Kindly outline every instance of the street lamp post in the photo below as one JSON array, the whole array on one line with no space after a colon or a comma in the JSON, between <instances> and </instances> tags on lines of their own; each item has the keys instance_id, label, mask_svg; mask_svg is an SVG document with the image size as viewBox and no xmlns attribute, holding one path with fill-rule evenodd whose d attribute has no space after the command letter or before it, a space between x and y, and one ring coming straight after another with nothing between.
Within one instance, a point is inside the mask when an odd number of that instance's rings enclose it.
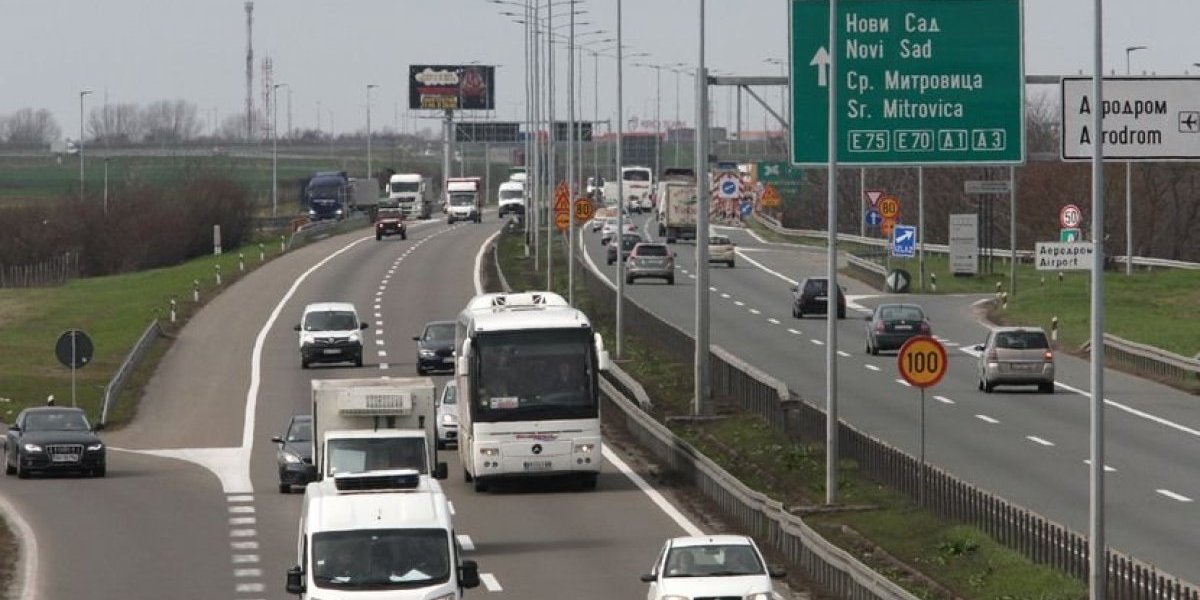
<instances>
[{"instance_id":1,"label":"street lamp post","mask_svg":"<svg viewBox=\"0 0 1200 600\"><path fill-rule=\"evenodd\" d=\"M655 153L655 173L654 177L659 177L661 173L661 139L662 135L661 126L661 73L662 65L643 63L636 63L636 65L653 69L656 75L655 114L655 132L656 136Z\"/></svg>"},{"instance_id":2,"label":"street lamp post","mask_svg":"<svg viewBox=\"0 0 1200 600\"><path fill-rule=\"evenodd\" d=\"M367 156L368 160L367 171L367 175L368 179L374 177L373 173L371 135L371 90L379 86L376 84L366 84L367 108Z\"/></svg>"},{"instance_id":3,"label":"street lamp post","mask_svg":"<svg viewBox=\"0 0 1200 600\"><path fill-rule=\"evenodd\" d=\"M82 202L84 198L84 183L85 179L84 170L84 99L86 95L92 94L92 90L81 90L79 94L80 96L80 125L79 148L80 170L80 201Z\"/></svg>"},{"instance_id":4,"label":"street lamp post","mask_svg":"<svg viewBox=\"0 0 1200 600\"><path fill-rule=\"evenodd\" d=\"M1125 225L1126 233L1126 249L1125 272L1127 276L1132 274L1132 262L1133 250L1132 237L1133 233L1132 228L1132 196L1131 161L1126 161L1125 166L1125 203L1126 221ZM1132 46L1126 47L1126 73L1128 77L1131 74L1130 57L1134 51L1148 49L1148 46L1140 45ZM1093 236L1099 235L1099 232L1093 232Z\"/></svg>"},{"instance_id":5,"label":"street lamp post","mask_svg":"<svg viewBox=\"0 0 1200 600\"><path fill-rule=\"evenodd\" d=\"M272 103L271 107L272 115L272 140L273 144L272 161L272 217L277 216L278 196L277 153L277 147L278 95L277 90L281 87L291 87L286 83L273 84L271 97Z\"/></svg>"}]
</instances>

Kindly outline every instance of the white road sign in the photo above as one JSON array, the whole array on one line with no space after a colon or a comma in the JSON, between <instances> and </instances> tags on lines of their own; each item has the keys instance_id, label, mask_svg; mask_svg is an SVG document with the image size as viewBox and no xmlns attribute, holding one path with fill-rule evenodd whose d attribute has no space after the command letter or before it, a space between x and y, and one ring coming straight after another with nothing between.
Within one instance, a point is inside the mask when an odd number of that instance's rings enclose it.
<instances>
[{"instance_id":1,"label":"white road sign","mask_svg":"<svg viewBox=\"0 0 1200 600\"><path fill-rule=\"evenodd\" d=\"M949 235L950 269L952 274L978 275L979 240L978 219L978 214L972 213L970 214L950 214Z\"/></svg>"},{"instance_id":2,"label":"white road sign","mask_svg":"<svg viewBox=\"0 0 1200 600\"><path fill-rule=\"evenodd\" d=\"M1179 160L1200 159L1200 78L1134 77L1109 77L1103 79L1103 101L1098 107L1092 97L1092 78L1064 78L1061 83L1062 105L1062 156L1064 160L1091 160L1095 143L1103 137L1103 154L1106 159L1135 160ZM1092 131L1095 111L1103 111L1103 132Z\"/></svg>"},{"instance_id":3,"label":"white road sign","mask_svg":"<svg viewBox=\"0 0 1200 600\"><path fill-rule=\"evenodd\" d=\"M1035 253L1036 269L1047 271L1076 270L1091 270L1094 262L1094 250L1091 242L1072 242L1068 243L1050 242L1037 242Z\"/></svg>"},{"instance_id":4,"label":"white road sign","mask_svg":"<svg viewBox=\"0 0 1200 600\"><path fill-rule=\"evenodd\" d=\"M1073 204L1063 206L1060 210L1060 221L1059 223L1061 228L1078 228L1082 221L1082 213L1079 207Z\"/></svg>"}]
</instances>

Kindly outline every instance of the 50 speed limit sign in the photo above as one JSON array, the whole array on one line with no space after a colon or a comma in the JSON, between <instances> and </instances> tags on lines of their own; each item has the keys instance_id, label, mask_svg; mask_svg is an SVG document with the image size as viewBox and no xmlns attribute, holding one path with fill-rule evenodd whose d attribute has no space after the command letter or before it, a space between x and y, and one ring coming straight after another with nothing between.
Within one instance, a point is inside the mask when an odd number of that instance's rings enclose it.
<instances>
[{"instance_id":1,"label":"50 speed limit sign","mask_svg":"<svg viewBox=\"0 0 1200 600\"><path fill-rule=\"evenodd\" d=\"M931 387L937 384L945 375L948 365L947 354L940 342L929 336L916 336L908 340L901 348L898 354L898 368L903 379L913 386L921 388Z\"/></svg>"}]
</instances>

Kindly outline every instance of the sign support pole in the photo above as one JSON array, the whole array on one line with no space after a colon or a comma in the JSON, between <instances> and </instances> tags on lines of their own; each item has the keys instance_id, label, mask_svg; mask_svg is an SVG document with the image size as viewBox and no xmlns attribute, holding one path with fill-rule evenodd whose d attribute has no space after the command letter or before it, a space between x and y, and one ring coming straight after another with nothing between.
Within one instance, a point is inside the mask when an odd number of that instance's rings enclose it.
<instances>
[{"instance_id":1,"label":"sign support pole","mask_svg":"<svg viewBox=\"0 0 1200 600\"><path fill-rule=\"evenodd\" d=\"M828 172L827 176L828 232L827 263L829 287L828 296L834 300L829 304L836 308L836 299L839 292L837 273L837 199L838 99L837 88L838 38L837 34L838 16L838 0L829 0L829 38L831 50L829 54L828 113ZM827 311L826 376L827 397L826 406L826 505L832 505L838 502L838 427L837 394L837 309L831 309Z\"/></svg>"},{"instance_id":2,"label":"sign support pole","mask_svg":"<svg viewBox=\"0 0 1200 600\"><path fill-rule=\"evenodd\" d=\"M73 331L71 335L71 390L72 408L76 407L76 374L78 361L77 352L77 333Z\"/></svg>"},{"instance_id":3,"label":"sign support pole","mask_svg":"<svg viewBox=\"0 0 1200 600\"><path fill-rule=\"evenodd\" d=\"M918 496L918 505L924 508L927 483L926 477L927 473L926 460L926 410L925 387L920 387L920 435L919 446L920 466L918 482L919 483Z\"/></svg>"},{"instance_id":4,"label":"sign support pole","mask_svg":"<svg viewBox=\"0 0 1200 600\"><path fill-rule=\"evenodd\" d=\"M921 292L925 292L926 288L925 259L925 250L924 241L925 237L923 171L923 166L918 166L918 228L917 232L918 238L918 253L920 288Z\"/></svg>"},{"instance_id":5,"label":"sign support pole","mask_svg":"<svg viewBox=\"0 0 1200 600\"><path fill-rule=\"evenodd\" d=\"M1016 246L1017 240L1016 232L1017 216L1017 183L1015 175L1015 166L1009 166L1010 226L1010 289L1009 294L1015 298L1017 291L1017 250Z\"/></svg>"},{"instance_id":6,"label":"sign support pole","mask_svg":"<svg viewBox=\"0 0 1200 600\"><path fill-rule=\"evenodd\" d=\"M710 352L709 333L709 287L708 244L709 212L711 204L711 192L708 178L709 168L709 120L708 73L705 63L705 0L700 0L700 6L698 67L696 73L696 89L697 97L695 170L697 177L697 212L695 269L697 273L695 303L694 401L693 414L698 415L709 413L710 405L709 356Z\"/></svg>"},{"instance_id":7,"label":"sign support pole","mask_svg":"<svg viewBox=\"0 0 1200 600\"><path fill-rule=\"evenodd\" d=\"M1103 270L1104 192L1103 136L1097 135L1092 154L1092 241L1094 258L1091 283L1090 380L1091 385L1090 426L1089 562L1089 600L1102 600L1106 598L1106 550L1104 523L1104 342L1104 274ZM1103 106L1103 37L1102 0L1094 0L1094 33L1092 93L1095 107ZM1093 112L1093 132L1103 132L1103 111L1097 110Z\"/></svg>"}]
</instances>

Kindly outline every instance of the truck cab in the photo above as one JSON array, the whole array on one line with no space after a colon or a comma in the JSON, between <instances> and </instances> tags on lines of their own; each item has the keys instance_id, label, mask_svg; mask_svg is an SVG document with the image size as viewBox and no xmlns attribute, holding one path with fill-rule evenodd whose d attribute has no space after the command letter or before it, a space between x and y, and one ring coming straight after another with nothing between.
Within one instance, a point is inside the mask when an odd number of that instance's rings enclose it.
<instances>
[{"instance_id":1,"label":"truck cab","mask_svg":"<svg viewBox=\"0 0 1200 600\"><path fill-rule=\"evenodd\" d=\"M314 221L321 220L342 219L345 215L348 200L349 180L345 171L318 172L306 181L304 188L304 197L309 219Z\"/></svg>"},{"instance_id":2,"label":"truck cab","mask_svg":"<svg viewBox=\"0 0 1200 600\"><path fill-rule=\"evenodd\" d=\"M432 203L427 193L427 184L423 176L418 173L402 173L390 175L387 191L387 195L389 203L399 206L406 217L426 219L430 218L432 213Z\"/></svg>"},{"instance_id":3,"label":"truck cab","mask_svg":"<svg viewBox=\"0 0 1200 600\"><path fill-rule=\"evenodd\" d=\"M461 178L447 178L446 183L446 201L445 208L448 224L452 224L456 221L472 221L476 223L481 222L482 211L481 182L480 177L465 177Z\"/></svg>"}]
</instances>

